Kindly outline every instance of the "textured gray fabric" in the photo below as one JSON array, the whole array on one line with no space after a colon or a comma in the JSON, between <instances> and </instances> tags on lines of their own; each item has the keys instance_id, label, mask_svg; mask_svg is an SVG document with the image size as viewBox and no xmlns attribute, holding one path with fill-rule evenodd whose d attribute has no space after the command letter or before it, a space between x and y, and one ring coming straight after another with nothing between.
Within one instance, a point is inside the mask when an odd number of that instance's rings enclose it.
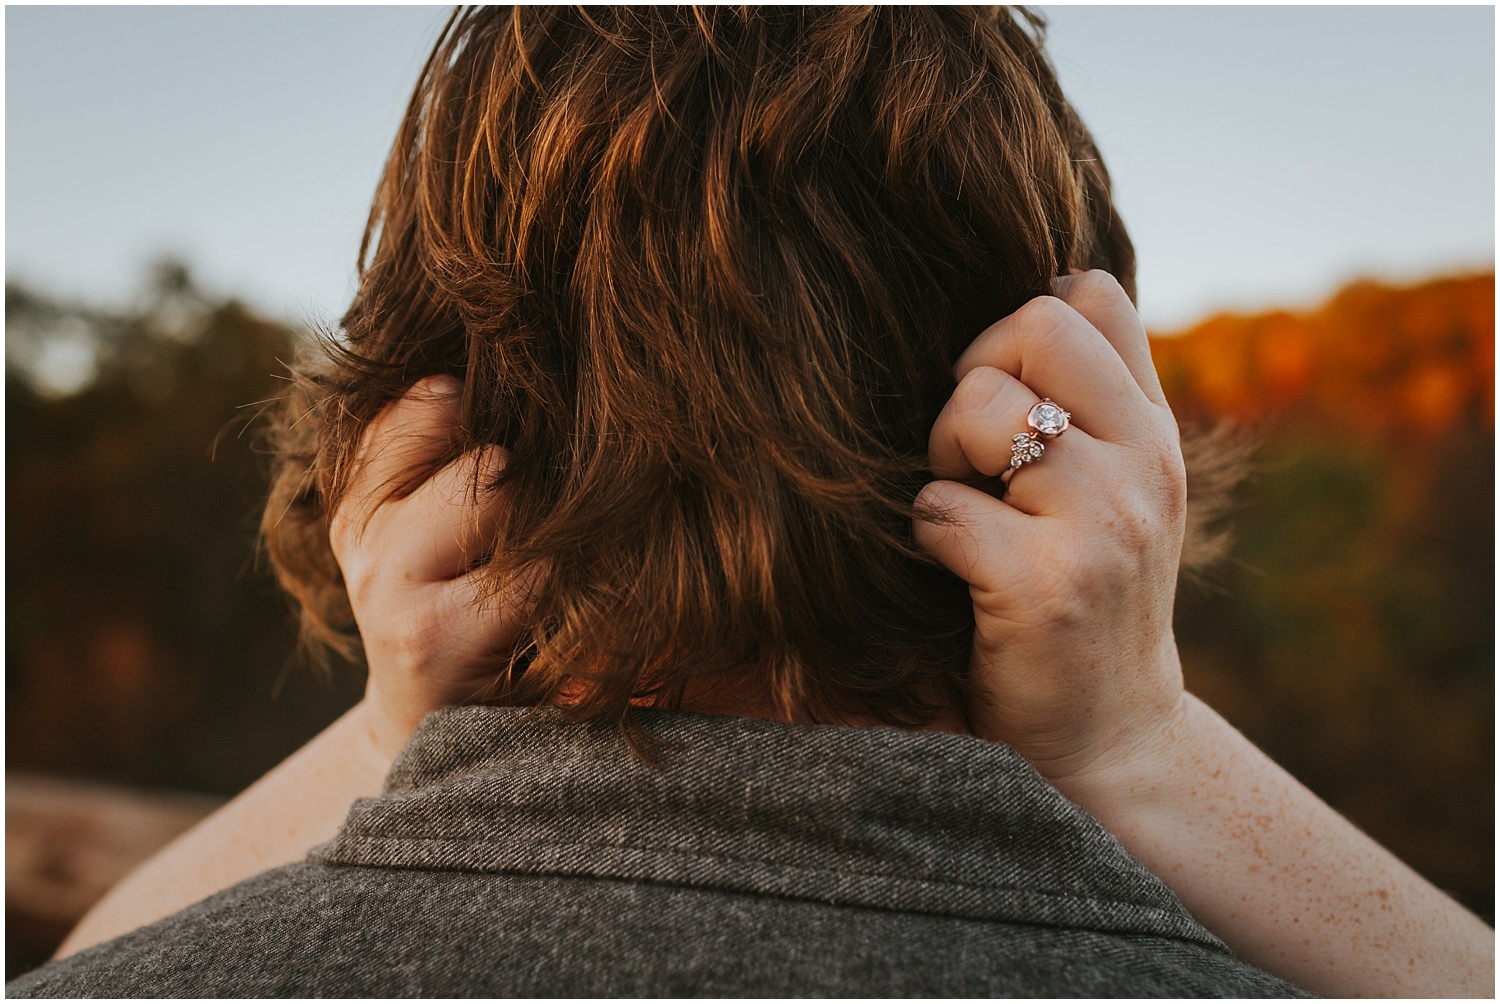
<instances>
[{"instance_id":1,"label":"textured gray fabric","mask_svg":"<svg viewBox=\"0 0 1500 1004\"><path fill-rule=\"evenodd\" d=\"M381 797L356 802L340 834L300 864L266 873L156 924L22 977L8 986L10 996L847 996L1304 996L1298 990L1239 962L1091 817L1059 796L1010 748L964 737L893 730L801 726L685 714L647 713L642 722L670 745L660 770L633 758L612 726L566 724L556 713L464 707L430 715L394 766Z\"/></svg>"}]
</instances>

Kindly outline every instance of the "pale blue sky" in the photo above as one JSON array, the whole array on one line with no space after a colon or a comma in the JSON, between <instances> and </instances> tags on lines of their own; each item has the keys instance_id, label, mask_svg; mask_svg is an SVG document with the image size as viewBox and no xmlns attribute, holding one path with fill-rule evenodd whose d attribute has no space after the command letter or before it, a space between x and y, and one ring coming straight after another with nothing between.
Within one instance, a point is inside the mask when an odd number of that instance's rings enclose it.
<instances>
[{"instance_id":1,"label":"pale blue sky","mask_svg":"<svg viewBox=\"0 0 1500 1004\"><path fill-rule=\"evenodd\" d=\"M1163 330L1184 325L1215 308L1308 304L1357 274L1413 279L1457 268L1490 266L1494 255L1494 13L1492 7L1152 8L1045 7L1053 26L1050 48L1067 92L1095 134L1116 181L1118 202L1140 250L1141 307L1148 323ZM293 322L338 317L352 292L353 258L375 180L420 65L447 11L431 7L11 7L6 10L6 275L64 295L118 303L130 298L150 257L171 251L187 257L207 284Z\"/></svg>"}]
</instances>

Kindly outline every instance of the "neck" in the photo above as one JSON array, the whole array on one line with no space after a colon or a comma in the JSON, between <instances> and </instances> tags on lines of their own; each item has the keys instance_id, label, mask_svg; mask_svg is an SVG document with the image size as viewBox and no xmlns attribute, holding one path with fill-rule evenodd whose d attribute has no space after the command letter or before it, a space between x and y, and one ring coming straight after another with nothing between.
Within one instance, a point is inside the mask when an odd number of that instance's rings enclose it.
<instances>
[{"instance_id":1,"label":"neck","mask_svg":"<svg viewBox=\"0 0 1500 1004\"><path fill-rule=\"evenodd\" d=\"M787 714L768 693L736 690L713 681L699 681L689 687L678 707L682 710L718 716L752 718L791 723L805 722L810 719ZM938 712L929 722L919 726L903 726L912 731L931 731L965 735L972 734L966 710L962 706L950 702L936 701ZM819 716L819 722L852 727L894 727L870 715L833 710Z\"/></svg>"}]
</instances>

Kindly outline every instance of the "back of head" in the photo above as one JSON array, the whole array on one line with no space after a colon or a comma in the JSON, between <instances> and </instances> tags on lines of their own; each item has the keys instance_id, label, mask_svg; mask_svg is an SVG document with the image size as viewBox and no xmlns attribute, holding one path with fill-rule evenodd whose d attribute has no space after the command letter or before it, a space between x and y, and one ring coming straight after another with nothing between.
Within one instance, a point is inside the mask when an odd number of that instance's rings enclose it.
<instances>
[{"instance_id":1,"label":"back of head","mask_svg":"<svg viewBox=\"0 0 1500 1004\"><path fill-rule=\"evenodd\" d=\"M631 703L672 703L705 680L764 696L796 719L864 715L916 725L962 686L973 622L965 585L923 557L910 540L911 502L926 480L926 437L953 387L952 364L973 337L1071 268L1105 268L1133 290L1133 255L1093 144L1059 91L1029 15L984 7L547 8L464 8L454 14L424 70L384 174L361 256L361 285L330 363L302 377L292 410L315 418L286 426L266 530L277 572L302 604L305 638L348 646L352 622L325 536L364 424L419 377L448 372L464 382L464 429L451 454L494 442L509 449L505 511L487 571L502 589L525 567L541 567L528 646L504 683L512 700L561 702L581 715L623 715Z\"/></svg>"}]
</instances>

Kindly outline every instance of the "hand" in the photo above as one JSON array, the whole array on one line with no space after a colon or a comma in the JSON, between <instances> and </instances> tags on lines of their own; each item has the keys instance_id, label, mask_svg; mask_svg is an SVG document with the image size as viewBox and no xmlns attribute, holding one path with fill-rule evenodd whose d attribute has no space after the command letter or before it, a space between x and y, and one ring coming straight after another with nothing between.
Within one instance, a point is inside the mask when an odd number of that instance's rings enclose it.
<instances>
[{"instance_id":1,"label":"hand","mask_svg":"<svg viewBox=\"0 0 1500 1004\"><path fill-rule=\"evenodd\" d=\"M482 473L481 487L505 464L506 454L499 446L471 452L437 471L406 496L387 499L392 486L419 475L442 456L460 419L460 386L453 378L442 376L421 380L379 414L364 432L351 483L330 523L331 547L342 571L368 664L366 711L378 748L394 756L429 710L492 696L495 682L524 627L526 583L486 600L475 564L493 545L493 529L500 499L492 494L472 496L476 469Z\"/></svg>"},{"instance_id":2,"label":"hand","mask_svg":"<svg viewBox=\"0 0 1500 1004\"><path fill-rule=\"evenodd\" d=\"M1185 694L1170 624L1185 519L1185 474L1173 420L1151 363L1145 333L1127 297L1108 274L1093 272L1056 280L1053 297L1035 299L979 336L955 366L960 383L936 422L929 442L934 481L918 496L918 505L947 516L915 522L917 540L970 585L976 628L971 670L977 692L969 712L975 734L1011 744L1065 795L1091 812L1119 841L1170 885L1190 911L1244 959L1325 996L1491 996L1494 988L1494 932L1326 806L1207 707ZM1003 501L983 490L1009 465L1011 439L1042 395L1071 410L1073 427L1047 443L1045 455L1013 473Z\"/></svg>"},{"instance_id":3,"label":"hand","mask_svg":"<svg viewBox=\"0 0 1500 1004\"><path fill-rule=\"evenodd\" d=\"M954 369L959 385L934 424L928 447L935 480L918 495L918 506L950 517L916 521L917 541L970 586L976 628L970 674L978 692L969 712L975 734L1012 745L1060 789L1150 748L1163 740L1184 707L1181 673L1171 626L1175 585L1185 526L1186 482L1177 429L1153 367L1144 328L1126 294L1109 274L1095 271L1056 279L1053 297L1039 297L983 332L962 355ZM1010 466L1012 435L1027 431L1025 415L1044 396L1071 411L1070 429L1045 443L1045 455L1014 472L1002 500L982 488Z\"/></svg>"}]
</instances>

